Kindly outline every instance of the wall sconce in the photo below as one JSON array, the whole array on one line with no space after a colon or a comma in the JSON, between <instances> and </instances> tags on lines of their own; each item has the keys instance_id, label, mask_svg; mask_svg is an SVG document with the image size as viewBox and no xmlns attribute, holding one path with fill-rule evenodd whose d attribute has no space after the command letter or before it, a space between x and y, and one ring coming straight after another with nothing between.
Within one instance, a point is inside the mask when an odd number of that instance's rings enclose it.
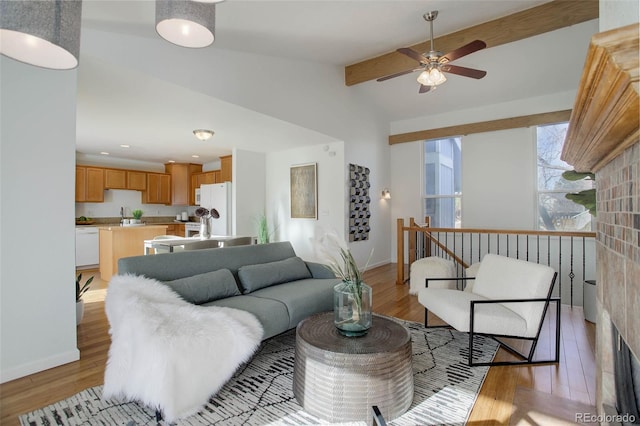
<instances>
[{"instance_id":1,"label":"wall sconce","mask_svg":"<svg viewBox=\"0 0 640 426\"><path fill-rule=\"evenodd\" d=\"M390 189L384 188L381 193L381 198L384 199L391 199Z\"/></svg>"},{"instance_id":2,"label":"wall sconce","mask_svg":"<svg viewBox=\"0 0 640 426\"><path fill-rule=\"evenodd\" d=\"M161 37L170 42L179 46L193 48L200 48L208 46L214 42L215 34L215 4L223 0L156 0L156 30Z\"/></svg>"},{"instance_id":3,"label":"wall sconce","mask_svg":"<svg viewBox=\"0 0 640 426\"><path fill-rule=\"evenodd\" d=\"M0 1L0 52L4 55L25 63L45 68L63 70L76 68L78 63L80 44L82 2L78 0L67 1L59 0L49 0L45 1Z\"/></svg>"}]
</instances>

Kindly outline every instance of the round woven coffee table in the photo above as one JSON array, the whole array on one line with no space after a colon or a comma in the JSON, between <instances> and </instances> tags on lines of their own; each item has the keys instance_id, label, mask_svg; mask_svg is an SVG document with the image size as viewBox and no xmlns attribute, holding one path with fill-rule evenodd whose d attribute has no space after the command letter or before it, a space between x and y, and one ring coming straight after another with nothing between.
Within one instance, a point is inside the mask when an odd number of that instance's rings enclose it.
<instances>
[{"instance_id":1,"label":"round woven coffee table","mask_svg":"<svg viewBox=\"0 0 640 426\"><path fill-rule=\"evenodd\" d=\"M371 329L364 337L345 337L338 332L333 323L333 311L312 316L299 323L296 330L296 345L294 369L293 391L297 400L308 413L330 422L363 421L370 423L372 416L372 406L377 405L387 421L403 414L411 405L413 398L413 383L411 338L408 330L396 321L374 314Z\"/></svg>"}]
</instances>

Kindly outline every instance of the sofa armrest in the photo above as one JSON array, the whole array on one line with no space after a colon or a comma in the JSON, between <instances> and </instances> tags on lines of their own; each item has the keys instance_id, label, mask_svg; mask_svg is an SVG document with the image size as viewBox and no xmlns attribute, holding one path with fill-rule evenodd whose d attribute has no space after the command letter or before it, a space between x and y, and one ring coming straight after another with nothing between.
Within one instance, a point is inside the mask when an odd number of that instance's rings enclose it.
<instances>
[{"instance_id":1,"label":"sofa armrest","mask_svg":"<svg viewBox=\"0 0 640 426\"><path fill-rule=\"evenodd\" d=\"M311 273L313 278L328 279L336 278L333 272L324 265L320 263L314 262L305 261L306 265Z\"/></svg>"}]
</instances>

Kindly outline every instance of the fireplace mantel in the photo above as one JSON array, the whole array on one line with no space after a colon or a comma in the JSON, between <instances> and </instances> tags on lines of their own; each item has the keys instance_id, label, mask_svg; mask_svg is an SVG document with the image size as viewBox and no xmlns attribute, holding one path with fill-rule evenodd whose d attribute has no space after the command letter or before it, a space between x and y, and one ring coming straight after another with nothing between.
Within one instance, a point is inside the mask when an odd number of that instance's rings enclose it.
<instances>
[{"instance_id":1,"label":"fireplace mantel","mask_svg":"<svg viewBox=\"0 0 640 426\"><path fill-rule=\"evenodd\" d=\"M561 158L573 166L576 170L596 172L629 147L640 140L639 121L640 114L639 105L639 24L634 24L594 35L590 44L574 107L571 116L568 131Z\"/></svg>"}]
</instances>

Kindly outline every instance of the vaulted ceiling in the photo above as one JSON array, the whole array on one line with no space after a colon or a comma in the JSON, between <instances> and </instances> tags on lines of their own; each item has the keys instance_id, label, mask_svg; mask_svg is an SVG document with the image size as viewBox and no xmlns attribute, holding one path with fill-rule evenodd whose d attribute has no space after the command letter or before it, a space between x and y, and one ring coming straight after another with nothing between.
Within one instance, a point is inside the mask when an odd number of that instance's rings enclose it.
<instances>
[{"instance_id":1,"label":"vaulted ceiling","mask_svg":"<svg viewBox=\"0 0 640 426\"><path fill-rule=\"evenodd\" d=\"M149 70L145 63L174 57L176 62L193 60L194 73L206 65L214 79L222 58L244 57L255 58L251 66L256 74L272 72L273 61L280 61L288 70L316 68L348 75L358 72L371 74L347 89L387 122L576 89L590 36L597 31L597 22L593 18L595 0L582 1L586 22L579 23L574 13L556 12L557 29L517 40L511 33L539 33L538 27L552 19L524 17L510 21L506 17L547 4L544 0L521 0L349 1L259 1L228 0L217 5L216 40L210 48L191 50L178 48L161 39L154 30L155 6L153 1L94 1L84 1L78 97L77 151L91 155L107 150L112 156L160 162L168 160L206 162L229 152L234 147L259 151L275 151L292 147L292 142L312 144L333 140L331 135L325 135L284 116L277 118L255 106L261 103L236 101L269 93L268 88L258 91L247 89L247 93L219 97L190 86L188 73L169 81L161 71ZM484 80L474 80L453 75L434 93L419 95L415 73L382 82L371 80L391 70L414 65L395 54L379 57L400 47L413 46L428 40L428 27L421 15L431 10L440 10L434 25L436 47L445 51L465 43L466 38L479 34L490 47L461 59L455 64L487 70ZM205 148L196 145L191 129L208 125L215 126L215 144ZM494 24L474 29L479 24L497 20L504 26ZM336 84L310 80L309 85ZM224 94L224 82L214 82L220 86L218 93ZM118 39L118 47L104 47ZM555 3L563 5L577 3L563 0ZM271 96L277 98L278 87L274 87ZM190 158L193 153L201 154L197 161ZM113 49L120 50L110 56L105 51ZM131 144L129 149L120 148L119 144ZM248 70L238 68L238 75ZM234 69L225 63L226 71Z\"/></svg>"}]
</instances>

